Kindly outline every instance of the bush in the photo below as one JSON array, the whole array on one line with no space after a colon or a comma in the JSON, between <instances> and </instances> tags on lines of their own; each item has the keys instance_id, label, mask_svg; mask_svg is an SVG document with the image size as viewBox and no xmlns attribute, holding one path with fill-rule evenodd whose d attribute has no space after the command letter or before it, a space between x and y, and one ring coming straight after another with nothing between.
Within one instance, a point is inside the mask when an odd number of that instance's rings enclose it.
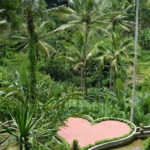
<instances>
[{"instance_id":1,"label":"bush","mask_svg":"<svg viewBox=\"0 0 150 150\"><path fill-rule=\"evenodd\" d=\"M88 100L91 101L97 101L102 102L103 100L103 98L101 94L102 93L102 89L98 88L89 88L88 91Z\"/></svg>"},{"instance_id":2,"label":"bush","mask_svg":"<svg viewBox=\"0 0 150 150\"><path fill-rule=\"evenodd\" d=\"M76 140L74 140L72 146L72 150L79 150L79 148L78 141Z\"/></svg>"},{"instance_id":3,"label":"bush","mask_svg":"<svg viewBox=\"0 0 150 150\"><path fill-rule=\"evenodd\" d=\"M44 64L40 65L39 70L43 73L50 75L55 81L65 81L73 78L73 74L67 67L66 69L66 65L65 62L62 61L57 58L49 60L46 64Z\"/></svg>"},{"instance_id":4,"label":"bush","mask_svg":"<svg viewBox=\"0 0 150 150\"><path fill-rule=\"evenodd\" d=\"M126 112L121 110L119 106L117 104L113 104L111 101L101 102L86 102L88 101L80 102L82 101L75 102L71 101L71 103L70 101L66 107L70 112L70 114L72 114L76 113L88 115L92 117L94 119L100 118L103 117L110 117L121 118L128 119L129 117L129 113Z\"/></svg>"},{"instance_id":5,"label":"bush","mask_svg":"<svg viewBox=\"0 0 150 150\"><path fill-rule=\"evenodd\" d=\"M38 99L43 102L45 102L49 100L50 99L58 99L63 96L69 93L72 93L73 91L77 91L77 89L73 84L66 82L57 82L52 80L49 75L43 75L43 74L38 72L37 77L38 81L37 85L38 93Z\"/></svg>"},{"instance_id":6,"label":"bush","mask_svg":"<svg viewBox=\"0 0 150 150\"><path fill-rule=\"evenodd\" d=\"M145 29L141 31L140 38L140 44L142 47L142 48L146 49L150 49L150 43L149 45L150 41L150 28L145 28Z\"/></svg>"},{"instance_id":7,"label":"bush","mask_svg":"<svg viewBox=\"0 0 150 150\"><path fill-rule=\"evenodd\" d=\"M150 136L146 141L145 139L144 146L144 150L150 150Z\"/></svg>"},{"instance_id":8,"label":"bush","mask_svg":"<svg viewBox=\"0 0 150 150\"><path fill-rule=\"evenodd\" d=\"M135 108L135 113L136 111L135 116L135 122L133 122L137 125L140 125L142 122L144 125L148 125L150 122L150 113L144 114L143 108L141 104L137 104Z\"/></svg>"}]
</instances>

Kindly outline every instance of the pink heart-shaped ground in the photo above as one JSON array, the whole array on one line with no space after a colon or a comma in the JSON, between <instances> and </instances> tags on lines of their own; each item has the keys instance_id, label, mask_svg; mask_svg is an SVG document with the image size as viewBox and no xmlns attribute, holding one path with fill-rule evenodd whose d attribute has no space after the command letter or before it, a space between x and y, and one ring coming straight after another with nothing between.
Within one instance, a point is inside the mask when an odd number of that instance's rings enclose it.
<instances>
[{"instance_id":1,"label":"pink heart-shaped ground","mask_svg":"<svg viewBox=\"0 0 150 150\"><path fill-rule=\"evenodd\" d=\"M72 144L74 140L76 140L78 141L80 146L82 147L86 146L90 144L95 144L95 142L101 140L105 139L109 139L119 137L129 133L131 130L130 126L123 122L111 120L103 121L94 125L90 125L92 124L88 121L84 119L80 118L75 118L71 117L67 119L67 122L65 127L61 127L59 131L58 130L58 135L65 139L69 144Z\"/></svg>"}]
</instances>

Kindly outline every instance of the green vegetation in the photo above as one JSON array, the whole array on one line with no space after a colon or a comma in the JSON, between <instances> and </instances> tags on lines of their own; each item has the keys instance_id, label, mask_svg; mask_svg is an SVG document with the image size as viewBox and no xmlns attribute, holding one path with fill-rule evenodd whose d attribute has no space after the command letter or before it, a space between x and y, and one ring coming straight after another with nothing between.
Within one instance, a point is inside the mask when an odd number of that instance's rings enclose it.
<instances>
[{"instance_id":1,"label":"green vegetation","mask_svg":"<svg viewBox=\"0 0 150 150\"><path fill-rule=\"evenodd\" d=\"M133 0L37 0L1 0L0 3L0 115L0 149L7 149L10 145L23 150L69 150L70 148L67 143L59 144L54 138L57 134L59 127L65 124L65 120L70 116L76 116L85 117L96 119L105 117L118 118L129 120L131 115L131 107L133 112L133 118L134 122L137 126L144 125L150 125L150 44L150 28L149 23L150 13L150 0L142 0L139 4L139 26L137 26L139 30L138 47L138 60L134 77L136 84L133 98L132 87L134 54L135 38L135 5ZM77 149L77 142L74 142L74 149ZM131 102L132 96L134 101L132 107Z\"/></svg>"},{"instance_id":2,"label":"green vegetation","mask_svg":"<svg viewBox=\"0 0 150 150\"><path fill-rule=\"evenodd\" d=\"M74 140L72 146L72 150L79 150L78 141Z\"/></svg>"},{"instance_id":3,"label":"green vegetation","mask_svg":"<svg viewBox=\"0 0 150 150\"><path fill-rule=\"evenodd\" d=\"M144 141L144 150L149 150L150 148L150 138L148 138L148 139Z\"/></svg>"}]
</instances>

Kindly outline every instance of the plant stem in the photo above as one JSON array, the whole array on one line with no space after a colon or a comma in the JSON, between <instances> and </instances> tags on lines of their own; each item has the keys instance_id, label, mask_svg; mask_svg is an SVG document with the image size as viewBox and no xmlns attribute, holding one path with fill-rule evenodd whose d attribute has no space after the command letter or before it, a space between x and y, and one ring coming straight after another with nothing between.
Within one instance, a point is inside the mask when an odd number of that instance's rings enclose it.
<instances>
[{"instance_id":1,"label":"plant stem","mask_svg":"<svg viewBox=\"0 0 150 150\"><path fill-rule=\"evenodd\" d=\"M29 4L27 8L27 24L29 36L29 47L30 45L29 52L29 64L30 80L30 98L32 102L35 102L36 98L36 46L35 46L38 39L37 40L37 36L35 32L35 28L33 19L33 15L32 4Z\"/></svg>"}]
</instances>

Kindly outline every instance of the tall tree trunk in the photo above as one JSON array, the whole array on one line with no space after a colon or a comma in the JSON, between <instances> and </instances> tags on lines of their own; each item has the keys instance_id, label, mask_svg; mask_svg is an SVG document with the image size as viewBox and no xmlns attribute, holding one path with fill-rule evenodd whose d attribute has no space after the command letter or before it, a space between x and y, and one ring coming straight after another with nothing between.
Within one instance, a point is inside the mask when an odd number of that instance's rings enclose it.
<instances>
[{"instance_id":1,"label":"tall tree trunk","mask_svg":"<svg viewBox=\"0 0 150 150\"><path fill-rule=\"evenodd\" d=\"M25 150L30 150L31 149L30 146L29 140L27 135L25 138L24 136L24 142Z\"/></svg>"},{"instance_id":2,"label":"tall tree trunk","mask_svg":"<svg viewBox=\"0 0 150 150\"><path fill-rule=\"evenodd\" d=\"M83 99L85 100L85 98L87 94L87 83L86 70L86 66L84 66L81 70L81 85L82 91L84 95Z\"/></svg>"},{"instance_id":3,"label":"tall tree trunk","mask_svg":"<svg viewBox=\"0 0 150 150\"><path fill-rule=\"evenodd\" d=\"M115 69L111 69L110 67L110 90L111 88L114 92L115 80L116 80L115 77ZM113 26L112 31L113 29L112 36L112 51L116 51L116 43L115 36L116 28L116 24L114 21Z\"/></svg>"},{"instance_id":4,"label":"tall tree trunk","mask_svg":"<svg viewBox=\"0 0 150 150\"><path fill-rule=\"evenodd\" d=\"M88 25L85 21L84 26L84 32L83 30L84 34L84 39L83 54L83 92L86 97L87 95L87 72L86 74L87 68L87 62L86 58L87 54L87 50L88 46L87 47L88 43ZM84 98L85 100L85 97Z\"/></svg>"},{"instance_id":5,"label":"tall tree trunk","mask_svg":"<svg viewBox=\"0 0 150 150\"><path fill-rule=\"evenodd\" d=\"M115 50L116 48L116 44L115 41L116 43L115 39L116 27L116 23L114 21L112 29L112 50L116 51Z\"/></svg>"},{"instance_id":6,"label":"tall tree trunk","mask_svg":"<svg viewBox=\"0 0 150 150\"><path fill-rule=\"evenodd\" d=\"M110 69L109 74L109 87L111 90L112 86L112 71L111 70L113 69Z\"/></svg>"},{"instance_id":7,"label":"tall tree trunk","mask_svg":"<svg viewBox=\"0 0 150 150\"><path fill-rule=\"evenodd\" d=\"M133 75L133 84L132 95L131 108L131 112L130 121L134 122L135 104L136 90L136 73L137 59L138 44L138 33L139 19L139 0L136 0L136 16L135 31L135 48L134 52L135 50L134 54L135 52L134 56L135 54L134 58L134 62Z\"/></svg>"},{"instance_id":8,"label":"tall tree trunk","mask_svg":"<svg viewBox=\"0 0 150 150\"><path fill-rule=\"evenodd\" d=\"M83 68L81 68L81 87L82 93L84 93L83 90L83 77L84 79L83 75L84 77L83 72Z\"/></svg>"},{"instance_id":9,"label":"tall tree trunk","mask_svg":"<svg viewBox=\"0 0 150 150\"><path fill-rule=\"evenodd\" d=\"M3 50L3 57L6 57L7 56L6 51L6 45L4 41Z\"/></svg>"},{"instance_id":10,"label":"tall tree trunk","mask_svg":"<svg viewBox=\"0 0 150 150\"><path fill-rule=\"evenodd\" d=\"M20 136L19 139L19 150L23 150L23 145L22 136Z\"/></svg>"},{"instance_id":11,"label":"tall tree trunk","mask_svg":"<svg viewBox=\"0 0 150 150\"><path fill-rule=\"evenodd\" d=\"M99 84L101 88L103 85L102 79L103 79L102 73L102 69L100 67L99 72Z\"/></svg>"},{"instance_id":12,"label":"tall tree trunk","mask_svg":"<svg viewBox=\"0 0 150 150\"><path fill-rule=\"evenodd\" d=\"M28 4L27 11L27 25L29 37L29 65L30 81L30 98L32 102L35 102L36 98L36 46L35 46L38 40L37 36L35 32L35 28L33 19L33 15L32 4Z\"/></svg>"},{"instance_id":13,"label":"tall tree trunk","mask_svg":"<svg viewBox=\"0 0 150 150\"><path fill-rule=\"evenodd\" d=\"M86 97L87 95L87 79L86 68L87 70L86 66L86 62L85 62L83 70L83 91L85 95Z\"/></svg>"}]
</instances>

